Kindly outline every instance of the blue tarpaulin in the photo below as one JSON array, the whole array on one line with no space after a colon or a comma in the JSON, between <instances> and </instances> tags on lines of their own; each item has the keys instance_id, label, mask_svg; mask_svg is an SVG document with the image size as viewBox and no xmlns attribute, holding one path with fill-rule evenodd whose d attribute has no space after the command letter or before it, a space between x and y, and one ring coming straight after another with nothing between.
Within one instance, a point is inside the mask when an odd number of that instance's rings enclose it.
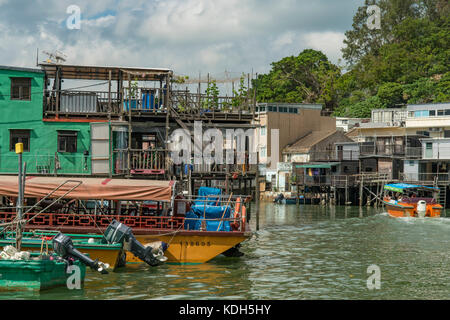
<instances>
[{"instance_id":1,"label":"blue tarpaulin","mask_svg":"<svg viewBox=\"0 0 450 320\"><path fill-rule=\"evenodd\" d=\"M228 232L231 231L230 221L219 221L221 220L213 221L208 221L208 219L227 219L231 218L231 206L214 206L194 205L188 213L186 213L185 229L190 230L200 230L202 222L206 217L206 231L224 231ZM219 225L220 223L220 229L218 230Z\"/></svg>"},{"instance_id":2,"label":"blue tarpaulin","mask_svg":"<svg viewBox=\"0 0 450 320\"><path fill-rule=\"evenodd\" d=\"M208 197L207 199L207 196L212 196L216 195L219 196L222 194L222 190L217 188L204 187L200 187L199 191L198 192L198 200L212 200L207 202L207 206L208 205L212 206L217 205L217 200L219 200L219 197ZM205 201L198 201L194 204L198 205L202 205L205 204Z\"/></svg>"}]
</instances>

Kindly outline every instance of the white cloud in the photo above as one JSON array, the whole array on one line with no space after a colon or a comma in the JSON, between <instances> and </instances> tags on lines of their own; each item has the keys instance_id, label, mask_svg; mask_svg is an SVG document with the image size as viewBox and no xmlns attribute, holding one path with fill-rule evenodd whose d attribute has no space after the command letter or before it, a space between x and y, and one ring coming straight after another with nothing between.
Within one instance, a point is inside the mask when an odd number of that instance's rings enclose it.
<instances>
[{"instance_id":1,"label":"white cloud","mask_svg":"<svg viewBox=\"0 0 450 320\"><path fill-rule=\"evenodd\" d=\"M320 50L328 56L332 61L336 62L342 55L341 50L344 44L345 34L342 32L325 31L327 32L312 32L304 35L303 38L306 46L316 50Z\"/></svg>"},{"instance_id":2,"label":"white cloud","mask_svg":"<svg viewBox=\"0 0 450 320\"><path fill-rule=\"evenodd\" d=\"M311 48L323 51L335 63L341 56L340 50L345 30L351 27L352 17L358 6L364 0L333 1L319 0L312 2L308 0L279 0L275 2L268 0L144 0L126 1L104 0L77 0L82 16L81 30L69 30L65 27L66 9L73 0L47 0L44 7L41 1L33 2L0 0L0 47L0 65L35 66L36 48L50 50L60 50L68 55L68 63L78 64L125 65L147 67L165 67L174 69L176 73L194 76L200 71L204 74L232 70L236 72L268 72L271 63L289 55L298 55L303 49Z\"/></svg>"}]
</instances>

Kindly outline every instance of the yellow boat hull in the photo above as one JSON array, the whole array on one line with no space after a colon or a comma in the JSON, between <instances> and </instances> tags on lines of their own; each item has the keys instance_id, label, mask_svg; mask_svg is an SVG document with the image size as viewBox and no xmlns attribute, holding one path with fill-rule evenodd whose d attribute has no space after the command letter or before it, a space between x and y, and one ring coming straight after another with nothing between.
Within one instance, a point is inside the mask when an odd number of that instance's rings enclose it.
<instances>
[{"instance_id":1,"label":"yellow boat hull","mask_svg":"<svg viewBox=\"0 0 450 320\"><path fill-rule=\"evenodd\" d=\"M225 235L213 235L188 235L190 234L182 235L137 235L136 237L143 245L156 241L164 241L170 245L164 255L168 258L167 263L182 264L200 264L205 263L231 248L251 237L249 233L241 233L234 235L229 234ZM143 261L138 259L131 253L127 251L126 256L127 263L139 263Z\"/></svg>"}]
</instances>

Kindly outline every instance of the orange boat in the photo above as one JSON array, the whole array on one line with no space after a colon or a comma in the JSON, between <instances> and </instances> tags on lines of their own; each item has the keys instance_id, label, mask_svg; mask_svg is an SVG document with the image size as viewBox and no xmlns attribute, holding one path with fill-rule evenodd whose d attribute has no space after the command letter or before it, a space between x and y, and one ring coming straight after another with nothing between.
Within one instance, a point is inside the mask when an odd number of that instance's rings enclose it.
<instances>
[{"instance_id":1,"label":"orange boat","mask_svg":"<svg viewBox=\"0 0 450 320\"><path fill-rule=\"evenodd\" d=\"M443 209L443 206L437 203L436 199L439 192L439 188L407 184L400 183L396 184L391 184L385 185L384 189L391 194L384 198L383 202L390 216L395 217L417 217L421 218L428 217L440 217Z\"/></svg>"}]
</instances>

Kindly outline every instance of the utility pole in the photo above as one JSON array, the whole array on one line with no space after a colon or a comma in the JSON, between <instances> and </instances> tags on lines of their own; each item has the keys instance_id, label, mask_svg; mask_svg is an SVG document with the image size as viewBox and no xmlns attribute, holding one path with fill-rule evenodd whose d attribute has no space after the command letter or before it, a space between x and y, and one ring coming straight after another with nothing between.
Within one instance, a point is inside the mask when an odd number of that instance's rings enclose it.
<instances>
[{"instance_id":1,"label":"utility pole","mask_svg":"<svg viewBox=\"0 0 450 320\"><path fill-rule=\"evenodd\" d=\"M23 143L17 143L15 146L15 151L18 156L18 188L17 211L17 217L16 240L16 247L18 251L21 251L22 235L22 228L21 221L23 217L23 213L24 191L24 183L25 179L24 178L25 174L23 168L23 160L22 156L23 152Z\"/></svg>"}]
</instances>

